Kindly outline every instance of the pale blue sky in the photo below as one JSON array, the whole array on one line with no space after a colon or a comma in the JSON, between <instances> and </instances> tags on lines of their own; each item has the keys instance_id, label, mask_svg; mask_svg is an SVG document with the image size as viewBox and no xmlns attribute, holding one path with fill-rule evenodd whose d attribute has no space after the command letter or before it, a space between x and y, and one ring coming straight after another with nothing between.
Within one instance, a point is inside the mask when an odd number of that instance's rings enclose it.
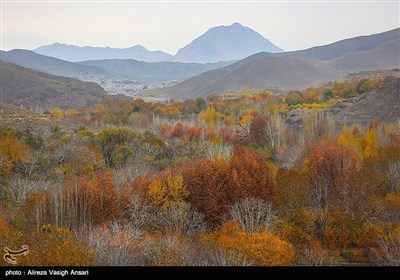
<instances>
[{"instance_id":1,"label":"pale blue sky","mask_svg":"<svg viewBox=\"0 0 400 280\"><path fill-rule=\"evenodd\" d=\"M227 25L238 22L255 30L285 50L296 50L329 43L346 38L377 33L400 27L400 6L398 1L368 1L338 2L333 1L305 2L300 1L274 2L243 2L239 3L225 2L149 2L132 2L122 1L116 2L54 1L36 2L26 1L22 2L2 0L2 18L1 49L8 50L15 48L32 49L42 45L58 42L78 45L105 46L122 48L140 44L151 50L162 50L172 54L212 27L219 25Z\"/></svg>"}]
</instances>

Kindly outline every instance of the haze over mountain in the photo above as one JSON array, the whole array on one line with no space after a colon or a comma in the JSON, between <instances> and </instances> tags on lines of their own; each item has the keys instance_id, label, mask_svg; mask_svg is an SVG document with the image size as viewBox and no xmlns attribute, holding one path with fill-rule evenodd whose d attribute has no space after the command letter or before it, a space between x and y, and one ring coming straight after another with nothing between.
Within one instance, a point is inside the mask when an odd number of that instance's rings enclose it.
<instances>
[{"instance_id":1,"label":"haze over mountain","mask_svg":"<svg viewBox=\"0 0 400 280\"><path fill-rule=\"evenodd\" d=\"M19 65L28 68L44 72L55 75L63 76L74 77L84 72L106 76L111 76L106 71L98 67L82 65L59 59L52 57L41 55L36 53L32 51L26 50L17 49L6 52L1 50L1 59L5 61Z\"/></svg>"},{"instance_id":2,"label":"haze over mountain","mask_svg":"<svg viewBox=\"0 0 400 280\"><path fill-rule=\"evenodd\" d=\"M68 108L79 108L96 103L107 95L101 86L95 83L81 81L76 79L56 76L22 67L8 62L0 61L1 65L1 101L19 106L39 109L50 109L55 107Z\"/></svg>"},{"instance_id":3,"label":"haze over mountain","mask_svg":"<svg viewBox=\"0 0 400 280\"><path fill-rule=\"evenodd\" d=\"M225 66L234 62L224 62L204 64L171 62L143 62L130 59L123 59L101 60L87 61L75 63L43 55L27 50L17 50L19 49L6 52L1 51L2 60L28 68L44 72L55 75L79 78L85 72L86 76L95 75L99 75L106 78L126 78L134 80L144 84L171 81L173 80L180 81L207 71Z\"/></svg>"},{"instance_id":4,"label":"haze over mountain","mask_svg":"<svg viewBox=\"0 0 400 280\"><path fill-rule=\"evenodd\" d=\"M246 58L226 67L204 73L172 86L150 92L152 94L165 97L169 96L175 98L205 96L212 93L235 92L240 92L245 89L260 90L276 87L285 90L302 88L331 80L345 79L346 74L351 72L400 68L400 28L386 32L367 36L357 37L340 41L329 45L294 52L273 54L267 53L260 53ZM310 57L319 58L321 59L310 59Z\"/></svg>"},{"instance_id":5,"label":"haze over mountain","mask_svg":"<svg viewBox=\"0 0 400 280\"><path fill-rule=\"evenodd\" d=\"M201 63L222 61L237 60L242 59L253 54L261 52L267 52L272 53L283 52L283 50L275 45L255 31L236 22L230 26L218 26L210 29L205 33L178 51L175 57L176 61L187 62L196 62Z\"/></svg>"},{"instance_id":6,"label":"haze over mountain","mask_svg":"<svg viewBox=\"0 0 400 280\"><path fill-rule=\"evenodd\" d=\"M195 63L165 62L152 62L154 63L138 61L130 59L112 59L110 60L99 60L79 62L82 65L98 67L103 69L114 76L133 79L143 84L149 84L159 82L174 81L180 81L210 70L222 67L233 62L225 62L201 64Z\"/></svg>"},{"instance_id":7,"label":"haze over mountain","mask_svg":"<svg viewBox=\"0 0 400 280\"><path fill-rule=\"evenodd\" d=\"M283 50L275 45L258 33L250 28L243 26L239 23L235 23L229 26L220 26L214 27L179 50L175 56L173 56L161 51L150 51L140 45L135 46L123 49L106 47L92 47L88 46L82 47L71 45L56 43L50 45L42 46L33 50L37 53L73 62L92 60L117 59L132 59L147 62L175 61L180 62L209 63L213 63L221 61L227 61L238 60L259 52L268 52L272 53L283 52Z\"/></svg>"},{"instance_id":8,"label":"haze over mountain","mask_svg":"<svg viewBox=\"0 0 400 280\"><path fill-rule=\"evenodd\" d=\"M172 60L172 56L162 51L148 51L145 47L138 45L128 48L93 47L89 46L82 47L73 45L55 43L51 45L42 46L33 50L34 52L45 55L50 56L69 61L74 62L89 60L114 59L132 59L149 62L166 61Z\"/></svg>"}]
</instances>

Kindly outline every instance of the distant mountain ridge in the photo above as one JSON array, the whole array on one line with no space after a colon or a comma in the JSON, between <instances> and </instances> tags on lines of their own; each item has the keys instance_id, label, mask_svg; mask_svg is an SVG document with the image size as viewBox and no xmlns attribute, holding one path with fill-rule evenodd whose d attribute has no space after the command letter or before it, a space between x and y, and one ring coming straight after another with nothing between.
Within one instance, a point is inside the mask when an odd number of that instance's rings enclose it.
<instances>
[{"instance_id":1,"label":"distant mountain ridge","mask_svg":"<svg viewBox=\"0 0 400 280\"><path fill-rule=\"evenodd\" d=\"M77 78L81 78L84 73L85 77L93 75L97 75L106 78L122 78L135 80L143 84L149 84L170 81L181 81L204 72L231 64L232 62L224 62L203 64L193 63L167 62L145 62L129 59L116 59L87 61L75 63L43 55L27 50L20 50L16 49L7 52L1 51L1 56L3 60L12 63L31 69L40 71L54 75Z\"/></svg>"},{"instance_id":2,"label":"distant mountain ridge","mask_svg":"<svg viewBox=\"0 0 400 280\"><path fill-rule=\"evenodd\" d=\"M106 60L97 60L80 62L79 64L87 66L98 67L103 69L112 75L135 80L143 84L150 84L159 82L174 81L181 81L204 72L225 66L230 64L233 62L225 62L201 64L195 63L165 62L145 62L128 59L110 59Z\"/></svg>"},{"instance_id":3,"label":"distant mountain ridge","mask_svg":"<svg viewBox=\"0 0 400 280\"><path fill-rule=\"evenodd\" d=\"M81 47L75 45L71 45L56 43L50 45L42 46L33 50L35 52L43 55L50 56L69 61L74 62L89 60L114 59L132 59L149 62L168 61L172 60L173 56L161 51L148 51L145 47L138 45L128 48L93 47L89 46Z\"/></svg>"},{"instance_id":4,"label":"distant mountain ridge","mask_svg":"<svg viewBox=\"0 0 400 280\"><path fill-rule=\"evenodd\" d=\"M58 43L39 47L33 50L36 53L61 59L73 62L78 62L90 60L121 59L132 59L145 62L155 62L172 61L188 63L214 63L222 61L229 61L242 59L250 55L260 52L268 52L272 53L283 52L283 50L275 45L258 33L250 28L242 25L237 22L229 26L218 26L210 29L187 45L180 49L175 56L166 53L161 51L149 51L145 47L138 45L128 48L95 47L87 46L83 47Z\"/></svg>"}]
</instances>

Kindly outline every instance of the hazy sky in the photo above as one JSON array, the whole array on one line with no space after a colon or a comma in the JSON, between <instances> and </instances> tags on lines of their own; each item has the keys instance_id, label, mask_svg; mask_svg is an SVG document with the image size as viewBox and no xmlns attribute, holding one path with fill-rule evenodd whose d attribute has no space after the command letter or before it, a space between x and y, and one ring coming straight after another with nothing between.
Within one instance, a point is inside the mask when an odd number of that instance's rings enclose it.
<instances>
[{"instance_id":1,"label":"hazy sky","mask_svg":"<svg viewBox=\"0 0 400 280\"><path fill-rule=\"evenodd\" d=\"M234 2L174 1L166 2L100 1L13 1L1 0L1 50L8 50L16 48L32 49L42 45L58 42L83 46L104 46L124 48L140 44L151 50L162 50L172 54L212 27L219 25L230 25L234 22L238 22L253 29L277 45L285 50L295 50L329 43L339 40L360 35L366 35L386 31L400 26L399 1L354 1L350 2L326 1L272 1Z\"/></svg>"}]
</instances>

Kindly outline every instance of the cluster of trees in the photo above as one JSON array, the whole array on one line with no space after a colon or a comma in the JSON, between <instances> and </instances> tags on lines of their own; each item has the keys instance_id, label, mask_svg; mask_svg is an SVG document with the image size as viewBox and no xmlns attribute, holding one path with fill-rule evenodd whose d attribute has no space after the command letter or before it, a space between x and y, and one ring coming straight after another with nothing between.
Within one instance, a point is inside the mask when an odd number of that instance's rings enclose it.
<instances>
[{"instance_id":1,"label":"cluster of trees","mask_svg":"<svg viewBox=\"0 0 400 280\"><path fill-rule=\"evenodd\" d=\"M288 92L285 98L286 103L293 108L304 108L303 106L315 106L319 105L323 108L335 103L340 100L357 96L383 86L387 80L391 78L391 74L398 77L398 71L388 71L390 72L384 71L369 72L354 74L350 75L350 79L346 81L334 82L330 82L324 85L315 87L310 87L301 91L292 91Z\"/></svg>"},{"instance_id":2,"label":"cluster of trees","mask_svg":"<svg viewBox=\"0 0 400 280\"><path fill-rule=\"evenodd\" d=\"M217 96L175 103L170 105L147 103L140 100L131 101L106 100L90 108L53 112L54 117L73 119L82 125L73 134L64 134L55 128L45 136L3 127L0 131L0 247L19 248L24 244L30 245L30 253L19 260L22 265L336 265L352 263L362 264L399 265L400 255L400 123L387 124L376 122L365 125L356 124L338 129L330 118L318 113L318 107L303 115L303 131L293 130L285 124L284 115L290 105L282 96L260 93L226 100ZM357 85L370 84L360 80ZM312 95L308 89L303 92Z\"/></svg>"}]
</instances>

